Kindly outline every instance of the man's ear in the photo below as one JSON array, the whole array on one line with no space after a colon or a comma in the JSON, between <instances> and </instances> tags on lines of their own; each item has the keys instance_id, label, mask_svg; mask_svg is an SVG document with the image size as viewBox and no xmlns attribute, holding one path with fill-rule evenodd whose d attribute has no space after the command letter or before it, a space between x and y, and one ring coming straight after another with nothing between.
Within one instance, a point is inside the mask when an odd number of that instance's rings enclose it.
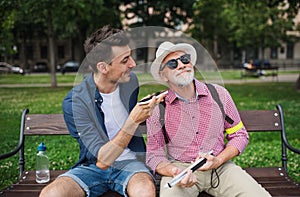
<instances>
[{"instance_id":1,"label":"man's ear","mask_svg":"<svg viewBox=\"0 0 300 197\"><path fill-rule=\"evenodd\" d=\"M159 71L159 74L162 80L162 81L167 82L168 82L168 80L166 76L165 77L166 73L163 71Z\"/></svg>"},{"instance_id":2,"label":"man's ear","mask_svg":"<svg viewBox=\"0 0 300 197\"><path fill-rule=\"evenodd\" d=\"M104 73L107 73L107 64L104 62L98 62L97 64L97 68L98 72L106 74Z\"/></svg>"}]
</instances>

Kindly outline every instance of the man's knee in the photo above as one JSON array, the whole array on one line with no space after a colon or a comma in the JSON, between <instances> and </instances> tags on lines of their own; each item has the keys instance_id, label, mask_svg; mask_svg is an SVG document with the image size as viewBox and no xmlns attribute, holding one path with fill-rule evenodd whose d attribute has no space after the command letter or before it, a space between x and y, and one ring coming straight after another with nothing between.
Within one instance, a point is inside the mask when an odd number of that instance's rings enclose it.
<instances>
[{"instance_id":1,"label":"man's knee","mask_svg":"<svg viewBox=\"0 0 300 197\"><path fill-rule=\"evenodd\" d=\"M155 196L155 191L156 193L154 181L153 179L149 174L145 173L136 173L136 174L132 176L132 177L129 181L127 188L127 193L128 191L129 196L144 196L151 197Z\"/></svg>"},{"instance_id":2,"label":"man's knee","mask_svg":"<svg viewBox=\"0 0 300 197\"><path fill-rule=\"evenodd\" d=\"M44 188L43 189L40 194L40 197L55 197L62 196L60 197L69 196L85 196L85 193L83 189L78 185L76 181L75 182L72 178L66 177L60 177L48 185Z\"/></svg>"}]
</instances>

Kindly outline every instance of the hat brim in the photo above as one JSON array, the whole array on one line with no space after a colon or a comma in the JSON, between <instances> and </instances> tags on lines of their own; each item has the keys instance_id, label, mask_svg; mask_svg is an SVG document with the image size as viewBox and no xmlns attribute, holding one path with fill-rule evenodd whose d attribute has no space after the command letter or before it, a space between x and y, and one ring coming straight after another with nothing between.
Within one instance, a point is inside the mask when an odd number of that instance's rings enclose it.
<instances>
[{"instance_id":1,"label":"hat brim","mask_svg":"<svg viewBox=\"0 0 300 197\"><path fill-rule=\"evenodd\" d=\"M181 51L191 55L191 62L193 66L195 65L197 57L197 54L195 49L192 45L184 43L179 43L170 48L165 50L160 56L155 59L151 65L151 73L154 79L159 82L164 83L166 83L161 79L160 74L160 67L162 63L166 56L173 52L177 51Z\"/></svg>"}]
</instances>

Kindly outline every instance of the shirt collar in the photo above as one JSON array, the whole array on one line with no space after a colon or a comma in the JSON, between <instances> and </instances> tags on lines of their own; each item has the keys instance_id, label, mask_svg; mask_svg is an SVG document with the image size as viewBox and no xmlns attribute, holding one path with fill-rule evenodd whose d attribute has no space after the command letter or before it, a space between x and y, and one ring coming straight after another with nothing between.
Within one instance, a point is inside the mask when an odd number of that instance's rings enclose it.
<instances>
[{"instance_id":1,"label":"shirt collar","mask_svg":"<svg viewBox=\"0 0 300 197\"><path fill-rule=\"evenodd\" d=\"M208 90L206 86L203 82L201 82L196 79L194 79L193 84L194 82L196 92L196 96L197 98L203 96L207 96L208 94ZM180 96L176 94L173 90L169 89L168 92L168 94L165 99L167 101L170 103L172 103L177 99L187 100L180 97Z\"/></svg>"}]
</instances>

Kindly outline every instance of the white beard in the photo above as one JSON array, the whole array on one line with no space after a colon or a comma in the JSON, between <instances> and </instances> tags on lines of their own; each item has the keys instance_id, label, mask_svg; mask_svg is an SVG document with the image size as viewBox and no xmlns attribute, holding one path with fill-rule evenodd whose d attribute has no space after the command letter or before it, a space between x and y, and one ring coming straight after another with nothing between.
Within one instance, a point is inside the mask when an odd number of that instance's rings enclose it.
<instances>
[{"instance_id":1,"label":"white beard","mask_svg":"<svg viewBox=\"0 0 300 197\"><path fill-rule=\"evenodd\" d=\"M183 74L179 75L174 75L173 78L173 83L174 83L178 86L186 86L190 85L190 82L191 84L194 78L194 72L190 71L192 72L187 72Z\"/></svg>"}]
</instances>

